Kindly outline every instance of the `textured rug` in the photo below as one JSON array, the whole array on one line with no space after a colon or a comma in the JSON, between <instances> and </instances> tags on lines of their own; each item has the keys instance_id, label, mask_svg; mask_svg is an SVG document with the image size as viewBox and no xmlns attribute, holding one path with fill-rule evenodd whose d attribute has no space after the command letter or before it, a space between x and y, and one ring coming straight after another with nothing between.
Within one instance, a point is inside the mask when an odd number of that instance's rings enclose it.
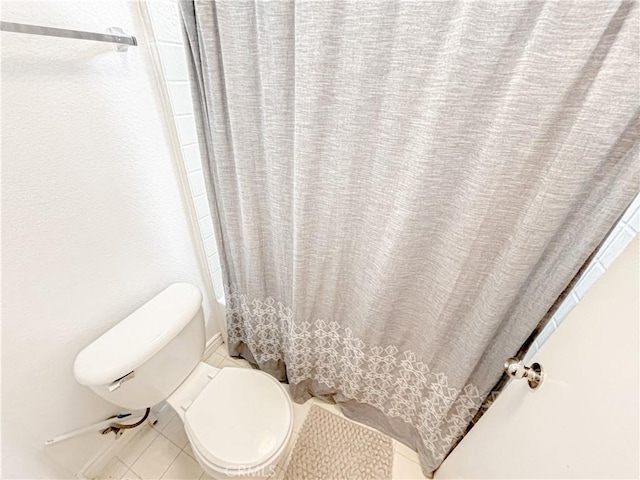
<instances>
[{"instance_id":1,"label":"textured rug","mask_svg":"<svg viewBox=\"0 0 640 480\"><path fill-rule=\"evenodd\" d=\"M315 405L313 405L308 413L293 450L291 458L285 473L284 480L390 480L392 475L393 445L390 438L378 432L359 425Z\"/></svg>"}]
</instances>

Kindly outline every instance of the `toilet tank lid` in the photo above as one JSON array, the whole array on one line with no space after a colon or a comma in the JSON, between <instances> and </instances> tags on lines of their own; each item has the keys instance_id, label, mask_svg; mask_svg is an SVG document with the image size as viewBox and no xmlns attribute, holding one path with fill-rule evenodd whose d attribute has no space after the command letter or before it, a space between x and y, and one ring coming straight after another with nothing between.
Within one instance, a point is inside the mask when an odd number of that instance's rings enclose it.
<instances>
[{"instance_id":1,"label":"toilet tank lid","mask_svg":"<svg viewBox=\"0 0 640 480\"><path fill-rule=\"evenodd\" d=\"M193 318L201 307L202 295L198 288L188 283L175 283L168 287L117 324L85 348L77 355L74 365L74 376L80 384L88 386L97 386L109 384L137 368L167 345Z\"/></svg>"}]
</instances>

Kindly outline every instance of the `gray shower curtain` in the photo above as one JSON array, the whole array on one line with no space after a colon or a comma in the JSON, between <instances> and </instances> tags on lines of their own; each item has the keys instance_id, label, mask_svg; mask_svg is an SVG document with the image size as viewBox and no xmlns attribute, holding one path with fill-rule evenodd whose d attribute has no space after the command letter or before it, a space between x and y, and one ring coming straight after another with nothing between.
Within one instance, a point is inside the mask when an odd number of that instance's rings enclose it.
<instances>
[{"instance_id":1,"label":"gray shower curtain","mask_svg":"<svg viewBox=\"0 0 640 480\"><path fill-rule=\"evenodd\" d=\"M373 426L418 450L424 472L430 476L461 436L501 376L503 362L519 350L638 191L638 10L634 2L600 1L461 1L230 1L181 2L195 93L202 151L226 285L229 350L290 384L296 402L316 395L339 403L347 416Z\"/></svg>"}]
</instances>

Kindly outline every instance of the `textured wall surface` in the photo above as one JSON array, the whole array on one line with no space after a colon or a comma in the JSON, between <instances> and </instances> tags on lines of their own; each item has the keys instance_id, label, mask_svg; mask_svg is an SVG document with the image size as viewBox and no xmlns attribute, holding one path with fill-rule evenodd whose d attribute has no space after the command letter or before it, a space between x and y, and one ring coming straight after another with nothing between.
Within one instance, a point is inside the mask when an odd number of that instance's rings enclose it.
<instances>
[{"instance_id":1,"label":"textured wall surface","mask_svg":"<svg viewBox=\"0 0 640 480\"><path fill-rule=\"evenodd\" d=\"M200 261L176 167L174 152L157 84L151 56L137 3L117 0L106 2L2 2L3 20L101 32L114 25L138 37L140 46L119 54L111 44L8 33L2 33L2 241L2 478L70 478L70 472L56 467L57 460L74 469L103 446L98 435L46 449L42 443L50 437L102 419L116 409L74 381L71 367L79 350L172 282L191 281L203 291L208 319L212 299L207 297L204 267Z\"/></svg>"}]
</instances>

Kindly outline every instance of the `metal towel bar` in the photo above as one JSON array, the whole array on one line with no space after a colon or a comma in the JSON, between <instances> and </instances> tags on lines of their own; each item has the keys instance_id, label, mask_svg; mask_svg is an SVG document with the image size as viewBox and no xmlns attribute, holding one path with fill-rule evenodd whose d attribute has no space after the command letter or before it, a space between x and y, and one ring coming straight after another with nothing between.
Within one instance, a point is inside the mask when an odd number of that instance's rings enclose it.
<instances>
[{"instance_id":1,"label":"metal towel bar","mask_svg":"<svg viewBox=\"0 0 640 480\"><path fill-rule=\"evenodd\" d=\"M32 25L2 21L0 24L0 30L9 32L68 38L116 43L118 51L126 51L129 46L138 46L136 37L127 35L120 29L116 27L112 27L108 29L108 33L98 33L57 28Z\"/></svg>"}]
</instances>

